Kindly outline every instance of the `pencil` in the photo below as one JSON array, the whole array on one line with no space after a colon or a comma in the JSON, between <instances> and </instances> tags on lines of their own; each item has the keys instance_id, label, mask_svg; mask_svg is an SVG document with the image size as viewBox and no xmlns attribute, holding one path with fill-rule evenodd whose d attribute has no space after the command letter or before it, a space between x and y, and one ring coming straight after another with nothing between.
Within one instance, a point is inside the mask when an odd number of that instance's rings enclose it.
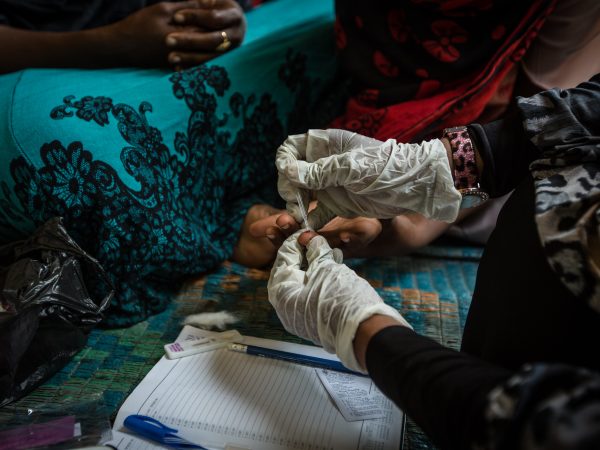
<instances>
[{"instance_id":1,"label":"pencil","mask_svg":"<svg viewBox=\"0 0 600 450\"><path fill-rule=\"evenodd\" d=\"M327 359L277 350L269 349L251 345L237 344L233 343L228 346L229 350L246 354L280 360L313 367L337 371L362 376L367 376L361 373L353 371L345 367L341 362Z\"/></svg>"}]
</instances>

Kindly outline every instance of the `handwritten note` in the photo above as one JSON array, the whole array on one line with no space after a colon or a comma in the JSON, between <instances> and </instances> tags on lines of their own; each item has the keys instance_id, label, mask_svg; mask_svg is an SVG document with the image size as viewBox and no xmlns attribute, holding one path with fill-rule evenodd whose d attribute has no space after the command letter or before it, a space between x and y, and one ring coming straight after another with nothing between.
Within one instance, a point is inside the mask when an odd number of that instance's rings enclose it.
<instances>
[{"instance_id":1,"label":"handwritten note","mask_svg":"<svg viewBox=\"0 0 600 450\"><path fill-rule=\"evenodd\" d=\"M347 421L354 421L376 419L384 417L385 413L381 406L381 394L372 384L370 379L334 371L320 369L316 371L323 385L335 403L339 411Z\"/></svg>"}]
</instances>

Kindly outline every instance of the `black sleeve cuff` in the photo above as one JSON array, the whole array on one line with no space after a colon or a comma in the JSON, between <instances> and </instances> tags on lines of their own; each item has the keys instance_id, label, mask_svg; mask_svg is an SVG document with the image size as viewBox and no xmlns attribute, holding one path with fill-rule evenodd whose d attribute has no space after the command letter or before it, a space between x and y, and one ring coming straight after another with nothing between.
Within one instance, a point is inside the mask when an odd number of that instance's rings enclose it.
<instances>
[{"instance_id":1,"label":"black sleeve cuff","mask_svg":"<svg viewBox=\"0 0 600 450\"><path fill-rule=\"evenodd\" d=\"M521 115L517 109L513 109L502 119L486 124L473 124L468 127L469 133L474 142L484 163L484 170L480 176L482 189L492 197L499 197L511 191L529 174L529 164L540 156L540 150L531 143L527 137L523 128Z\"/></svg>"}]
</instances>

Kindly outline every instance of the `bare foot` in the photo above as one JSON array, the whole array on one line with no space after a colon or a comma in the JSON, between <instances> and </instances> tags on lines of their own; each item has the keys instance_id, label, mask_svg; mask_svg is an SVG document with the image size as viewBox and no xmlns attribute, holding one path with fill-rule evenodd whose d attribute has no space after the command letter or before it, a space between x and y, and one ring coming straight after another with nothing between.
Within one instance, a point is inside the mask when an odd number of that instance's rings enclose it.
<instances>
[{"instance_id":1,"label":"bare foot","mask_svg":"<svg viewBox=\"0 0 600 450\"><path fill-rule=\"evenodd\" d=\"M277 218L281 215L282 211L268 205L260 204L251 207L248 211L244 220L239 240L234 249L232 260L248 267L259 268L266 266L274 260L279 246L267 237L266 230L272 227L277 227L276 222ZM256 223L261 224L265 231L262 235L252 234L250 230Z\"/></svg>"},{"instance_id":2,"label":"bare foot","mask_svg":"<svg viewBox=\"0 0 600 450\"><path fill-rule=\"evenodd\" d=\"M346 258L357 257L361 258L372 257L398 256L410 253L428 244L447 230L450 225L444 222L429 220L419 214L410 214L396 217L390 220L375 221L365 218L348 219L336 218L326 225L319 233L326 237L332 247L337 247L342 249ZM314 234L305 233L299 237L299 242L306 246ZM346 242L344 238L349 235L345 231L350 230L351 241Z\"/></svg>"},{"instance_id":3,"label":"bare foot","mask_svg":"<svg viewBox=\"0 0 600 450\"><path fill-rule=\"evenodd\" d=\"M437 221L428 219L421 215L414 213L410 214L402 215L389 220L382 221L382 230L378 235L368 246L355 248L348 256L357 257L388 256L398 256L410 253L428 245L447 231L452 224L441 221ZM476 212L477 208L461 210L456 223L458 223Z\"/></svg>"},{"instance_id":4,"label":"bare foot","mask_svg":"<svg viewBox=\"0 0 600 450\"><path fill-rule=\"evenodd\" d=\"M366 248L355 256L363 257L372 256L397 256L410 253L428 245L443 234L450 228L452 224L441 221L437 221L426 218L419 214L414 213L399 216L387 221L383 221L383 227L382 231L376 239ZM461 210L455 223L459 223L483 208L479 207ZM483 207L487 207L484 203Z\"/></svg>"},{"instance_id":5,"label":"bare foot","mask_svg":"<svg viewBox=\"0 0 600 450\"><path fill-rule=\"evenodd\" d=\"M381 224L379 220L360 217L353 219L346 219L337 217L320 229L318 233L327 238L331 246L342 249L346 256L354 256L355 252L366 248L381 232ZM283 211L279 211L274 216L255 221L249 228L250 235L257 239L267 237L277 249L287 237L299 229L299 225L292 216Z\"/></svg>"},{"instance_id":6,"label":"bare foot","mask_svg":"<svg viewBox=\"0 0 600 450\"><path fill-rule=\"evenodd\" d=\"M373 256L369 250L371 244L380 234L382 230L382 225L380 220L362 217L351 219L336 217L317 232L325 237L332 248L340 248L343 252L345 258L352 257Z\"/></svg>"},{"instance_id":7,"label":"bare foot","mask_svg":"<svg viewBox=\"0 0 600 450\"><path fill-rule=\"evenodd\" d=\"M450 224L443 222L429 220L418 214L396 216L394 219L382 221L361 217L353 219L335 218L318 231L325 237L332 247L342 249L345 258L358 257L395 256L406 254L425 246L446 231ZM254 205L248 212L243 224L240 238L234 250L233 260L248 267L260 268L270 264L274 259L278 249L286 238L299 229L299 224L287 212L265 205ZM300 236L299 240L301 244L306 245L312 235L307 233Z\"/></svg>"},{"instance_id":8,"label":"bare foot","mask_svg":"<svg viewBox=\"0 0 600 450\"><path fill-rule=\"evenodd\" d=\"M427 219L423 216L418 214L406 214L408 215L397 216L390 220L382 221L382 229L380 234L371 242L369 246L361 249L357 249L352 256L356 257L389 256L398 256L410 253L427 245L441 235L449 228L450 224L444 222Z\"/></svg>"}]
</instances>

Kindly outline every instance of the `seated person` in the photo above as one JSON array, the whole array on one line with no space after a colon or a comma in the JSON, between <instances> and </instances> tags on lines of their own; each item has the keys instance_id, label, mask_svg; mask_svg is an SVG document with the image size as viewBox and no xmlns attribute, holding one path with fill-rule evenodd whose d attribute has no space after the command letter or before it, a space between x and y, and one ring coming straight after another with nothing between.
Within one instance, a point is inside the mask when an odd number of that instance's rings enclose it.
<instances>
[{"instance_id":1,"label":"seated person","mask_svg":"<svg viewBox=\"0 0 600 450\"><path fill-rule=\"evenodd\" d=\"M386 304L370 284L345 265L322 237L302 230L288 238L280 249L268 285L269 299L286 329L335 353L348 368L367 372L380 389L422 428L440 449L600 449L600 361L588 344L600 339L600 120L600 74L572 89L552 89L517 101L517 107L502 120L454 128L442 138L419 143L382 142L343 130L316 130L290 137L278 152L279 188L295 216L298 198L313 192L320 203L307 220L338 216L366 215L383 218L399 215L405 207L440 220L452 220L461 209L512 190L479 264L472 301L466 318L460 353L414 332L396 308ZM410 303L403 310L410 314Z\"/></svg>"},{"instance_id":2,"label":"seated person","mask_svg":"<svg viewBox=\"0 0 600 450\"><path fill-rule=\"evenodd\" d=\"M408 2L373 8L365 7L364 2L350 0L336 3L337 20L336 24L337 44L343 72L350 86L350 96L343 114L330 127L349 130L384 141L390 138L413 142L442 136L443 127L476 121L484 124L502 115L516 95L531 95L551 87L570 88L600 72L600 59L593 57L600 52L600 3L594 0L580 0L524 2L510 11L499 2ZM458 227L445 222L427 219L419 214L405 215L382 221L362 221L362 229L381 230L378 236L345 236L342 241L339 233L323 230L331 245L342 248L346 256L398 255L412 251L427 244L448 230L454 235L484 244L495 225L497 215L506 197L487 203L477 210L460 213ZM253 227L257 235L271 236L279 245L292 228L268 227ZM279 219L281 226L294 227L290 216Z\"/></svg>"},{"instance_id":3,"label":"seated person","mask_svg":"<svg viewBox=\"0 0 600 450\"><path fill-rule=\"evenodd\" d=\"M316 103L335 70L333 39L322 38L333 31L333 6L319 0L279 0L266 3L242 17L239 7L231 0L165 3L144 7L143 2L100 2L58 2L42 7L39 2L0 1L0 43L1 67L5 74L0 76L0 156L5 163L0 170L0 243L26 238L35 228L54 216L61 216L70 235L83 248L100 261L117 291L105 323L109 326L128 326L164 309L184 280L215 268L227 258L258 268L274 259L276 248L267 238L252 238L248 230L253 221L280 211L265 205L278 203L273 162L276 149L288 134L305 129ZM229 52L220 46L229 38L232 49L240 40L248 21L244 45ZM193 65L218 55L205 64L175 73L168 65ZM120 40L107 42L85 39L106 36L107 29ZM203 21L210 16L223 18L220 27ZM196 21L194 25L178 25L182 13L185 23ZM189 42L179 38L188 32ZM174 51L182 61L173 61ZM103 69L85 69L81 67L108 67ZM153 66L157 69L124 66ZM109 43L108 49L95 46ZM171 48L169 38L177 41Z\"/></svg>"}]
</instances>

